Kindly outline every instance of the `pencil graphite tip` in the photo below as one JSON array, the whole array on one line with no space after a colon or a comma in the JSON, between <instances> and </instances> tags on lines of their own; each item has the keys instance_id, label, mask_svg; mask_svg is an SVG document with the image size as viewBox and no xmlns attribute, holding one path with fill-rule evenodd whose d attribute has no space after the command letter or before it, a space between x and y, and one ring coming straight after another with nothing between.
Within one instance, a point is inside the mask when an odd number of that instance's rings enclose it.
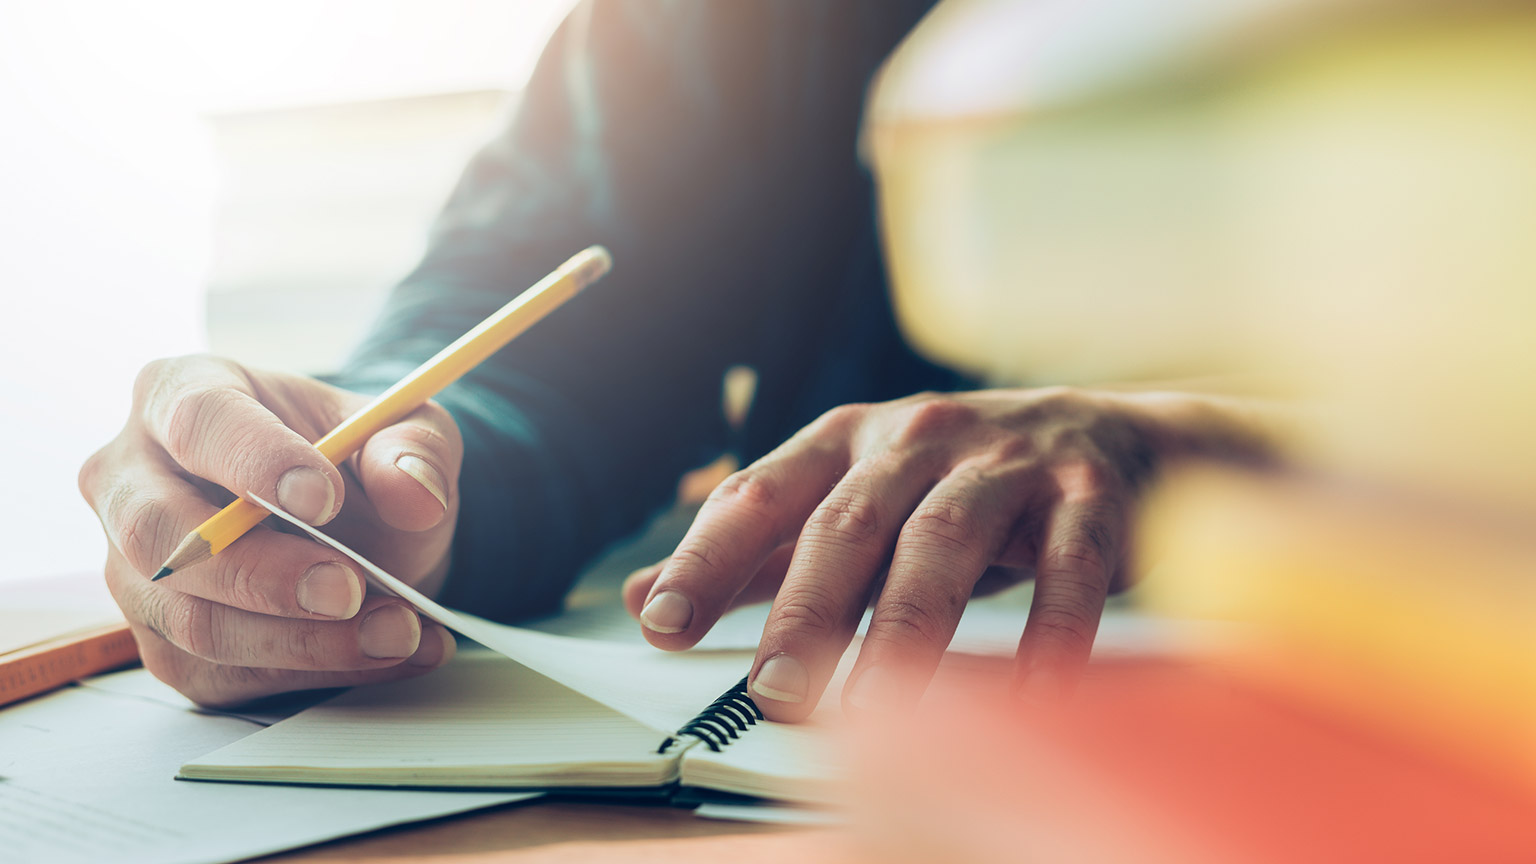
<instances>
[{"instance_id":1,"label":"pencil graphite tip","mask_svg":"<svg viewBox=\"0 0 1536 864\"><path fill-rule=\"evenodd\" d=\"M174 572L172 568L168 567L163 567L152 577L151 581L157 581L170 575Z\"/></svg>"}]
</instances>

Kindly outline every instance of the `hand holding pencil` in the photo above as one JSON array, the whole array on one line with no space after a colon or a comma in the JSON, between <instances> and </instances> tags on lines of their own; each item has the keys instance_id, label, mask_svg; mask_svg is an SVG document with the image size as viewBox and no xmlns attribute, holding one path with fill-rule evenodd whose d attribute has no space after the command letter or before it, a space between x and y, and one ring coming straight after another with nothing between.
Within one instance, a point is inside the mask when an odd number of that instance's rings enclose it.
<instances>
[{"instance_id":1,"label":"hand holding pencil","mask_svg":"<svg viewBox=\"0 0 1536 864\"><path fill-rule=\"evenodd\" d=\"M122 433L88 461L80 473L80 489L100 517L109 537L108 583L134 629L147 667L188 695L209 705L233 704L273 693L389 680L434 669L452 655L452 638L392 598L366 597L361 576L345 558L312 542L259 524L265 513L223 491L252 491L343 538L429 594L441 588L458 510L457 484L463 447L453 418L428 399L608 269L607 253L594 248L577 256L379 397L370 398L304 377L246 369L230 361L205 356L156 362L139 374L132 413ZM149 581L170 564L171 578Z\"/></svg>"}]
</instances>

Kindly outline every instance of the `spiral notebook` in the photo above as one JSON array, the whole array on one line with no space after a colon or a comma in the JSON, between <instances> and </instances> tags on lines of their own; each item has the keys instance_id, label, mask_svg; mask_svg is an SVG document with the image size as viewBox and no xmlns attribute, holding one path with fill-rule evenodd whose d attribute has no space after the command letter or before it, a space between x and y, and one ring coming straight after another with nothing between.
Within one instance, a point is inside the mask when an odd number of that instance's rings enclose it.
<instances>
[{"instance_id":1,"label":"spiral notebook","mask_svg":"<svg viewBox=\"0 0 1536 864\"><path fill-rule=\"evenodd\" d=\"M747 694L742 676L753 658L752 650L662 652L650 647L562 637L499 624L442 607L336 541L258 499L280 517L359 562L376 588L409 600L424 615L492 650L463 652L445 667L421 678L353 690L182 766L178 777L194 780L376 786L507 788L697 789L809 803L828 802L837 767L814 718L808 725L767 722Z\"/></svg>"}]
</instances>

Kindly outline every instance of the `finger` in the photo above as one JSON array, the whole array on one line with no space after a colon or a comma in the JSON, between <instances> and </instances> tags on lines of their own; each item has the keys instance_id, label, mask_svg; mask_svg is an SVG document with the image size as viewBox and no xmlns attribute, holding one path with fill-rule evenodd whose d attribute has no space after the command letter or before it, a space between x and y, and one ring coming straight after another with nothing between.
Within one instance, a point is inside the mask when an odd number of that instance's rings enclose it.
<instances>
[{"instance_id":1,"label":"finger","mask_svg":"<svg viewBox=\"0 0 1536 864\"><path fill-rule=\"evenodd\" d=\"M1068 695L1088 661L1112 577L1118 564L1125 519L1123 506L1113 497L1094 497L1064 501L1053 512L1042 544L1034 596L1018 652L1022 694L1037 701L1049 701Z\"/></svg>"},{"instance_id":2,"label":"finger","mask_svg":"<svg viewBox=\"0 0 1536 864\"><path fill-rule=\"evenodd\" d=\"M457 487L463 448L458 428L446 410L430 402L399 422L372 436L359 454L357 462L358 475L371 503L384 523L399 530L414 532L424 531L442 523L447 515L456 511Z\"/></svg>"},{"instance_id":3,"label":"finger","mask_svg":"<svg viewBox=\"0 0 1536 864\"><path fill-rule=\"evenodd\" d=\"M136 624L133 629L145 666L158 678L201 705L211 708L231 708L250 701L278 694L306 690L356 686L392 681L424 674L443 665L455 656L457 646L452 634L437 624L426 624L418 650L403 662L384 668L358 671L324 672L234 666L211 663L183 652L146 627Z\"/></svg>"},{"instance_id":4,"label":"finger","mask_svg":"<svg viewBox=\"0 0 1536 864\"><path fill-rule=\"evenodd\" d=\"M846 442L816 434L830 424L824 420L814 424L756 463L726 479L711 493L685 536L654 582L640 617L646 640L663 649L678 650L692 646L718 619L776 548L795 537L805 520L849 463Z\"/></svg>"},{"instance_id":5,"label":"finger","mask_svg":"<svg viewBox=\"0 0 1536 864\"><path fill-rule=\"evenodd\" d=\"M214 558L178 571L168 589L250 612L289 618L345 619L357 614L364 597L364 580L345 556L308 539L258 526ZM101 519L110 544L126 563L123 570L147 581L187 533L216 512L216 508L202 499L186 480L143 463L116 473L108 483L93 488L91 503Z\"/></svg>"},{"instance_id":6,"label":"finger","mask_svg":"<svg viewBox=\"0 0 1536 864\"><path fill-rule=\"evenodd\" d=\"M817 702L860 621L877 579L883 573L902 525L934 480L907 455L891 452L859 462L812 513L801 532L787 572L768 618L748 689L770 720L795 721L809 714Z\"/></svg>"},{"instance_id":7,"label":"finger","mask_svg":"<svg viewBox=\"0 0 1536 864\"><path fill-rule=\"evenodd\" d=\"M314 671L353 671L390 667L415 654L420 644L422 623L417 614L397 598L367 597L355 618L337 621L295 620L257 614L216 603L151 582L123 577L126 567L108 565L109 586L128 619L146 627L182 651L206 661L226 665Z\"/></svg>"},{"instance_id":8,"label":"finger","mask_svg":"<svg viewBox=\"0 0 1536 864\"><path fill-rule=\"evenodd\" d=\"M775 597L782 583L794 550L792 542L780 546L771 553L748 584L733 599L730 608L768 601ZM662 561L639 568L626 577L622 590L623 602L627 611L638 621L645 601L666 562Z\"/></svg>"},{"instance_id":9,"label":"finger","mask_svg":"<svg viewBox=\"0 0 1536 864\"><path fill-rule=\"evenodd\" d=\"M995 472L960 469L937 483L903 525L884 585L876 601L860 653L844 693L845 704L856 710L869 711L896 708L916 701L939 664L975 588L1008 541L1014 526L1033 494L1027 473L1014 470Z\"/></svg>"},{"instance_id":10,"label":"finger","mask_svg":"<svg viewBox=\"0 0 1536 864\"><path fill-rule=\"evenodd\" d=\"M652 587L660 575L667 560L664 560L638 568L625 577L621 590L621 599L626 610L634 619L639 620L646 600L650 595Z\"/></svg>"},{"instance_id":11,"label":"finger","mask_svg":"<svg viewBox=\"0 0 1536 864\"><path fill-rule=\"evenodd\" d=\"M148 433L182 469L240 495L249 490L278 503L281 507L311 524L322 524L334 516L342 504L343 486L340 473L318 450L259 401L250 378L234 364L211 358L188 358L151 364L141 374L136 389L142 397L142 411ZM314 383L317 401L327 401L320 384Z\"/></svg>"}]
</instances>

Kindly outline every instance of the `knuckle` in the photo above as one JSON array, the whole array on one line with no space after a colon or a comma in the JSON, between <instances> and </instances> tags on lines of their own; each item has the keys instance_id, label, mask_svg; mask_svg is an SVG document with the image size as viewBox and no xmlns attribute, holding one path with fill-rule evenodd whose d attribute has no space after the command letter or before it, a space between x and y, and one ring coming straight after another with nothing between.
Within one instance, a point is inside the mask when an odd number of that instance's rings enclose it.
<instances>
[{"instance_id":1,"label":"knuckle","mask_svg":"<svg viewBox=\"0 0 1536 864\"><path fill-rule=\"evenodd\" d=\"M217 660L219 641L211 612L211 605L190 596L171 591L157 591L150 594L150 598L141 610L145 626L167 641L191 655L208 660Z\"/></svg>"},{"instance_id":2,"label":"knuckle","mask_svg":"<svg viewBox=\"0 0 1536 864\"><path fill-rule=\"evenodd\" d=\"M187 598L186 602L180 603L176 618L180 632L183 634L183 647L190 653L206 659L217 660L221 655L224 641L221 636L220 619L213 613L211 604Z\"/></svg>"},{"instance_id":3,"label":"knuckle","mask_svg":"<svg viewBox=\"0 0 1536 864\"><path fill-rule=\"evenodd\" d=\"M1076 387L1059 385L1032 389L1026 415L1033 419L1075 427L1090 416L1092 409L1092 400L1087 391Z\"/></svg>"},{"instance_id":4,"label":"knuckle","mask_svg":"<svg viewBox=\"0 0 1536 864\"><path fill-rule=\"evenodd\" d=\"M1079 530L1085 544L1103 552L1108 558L1108 552L1119 547L1120 523L1118 510L1109 505L1095 505L1087 511L1080 525Z\"/></svg>"},{"instance_id":5,"label":"knuckle","mask_svg":"<svg viewBox=\"0 0 1536 864\"><path fill-rule=\"evenodd\" d=\"M169 373L177 361L169 358L158 358L150 361L143 366L136 375L133 387L133 394L136 401L142 403L158 388L163 380L169 377Z\"/></svg>"},{"instance_id":6,"label":"knuckle","mask_svg":"<svg viewBox=\"0 0 1536 864\"><path fill-rule=\"evenodd\" d=\"M781 594L775 616L781 629L805 631L822 634L833 632L843 624L846 616L838 613L835 601L826 592L810 586L800 586L786 589Z\"/></svg>"},{"instance_id":7,"label":"knuckle","mask_svg":"<svg viewBox=\"0 0 1536 864\"><path fill-rule=\"evenodd\" d=\"M727 563L727 555L719 543L705 535L686 538L673 554L671 561L681 569L688 570L700 570L712 573L718 573Z\"/></svg>"},{"instance_id":8,"label":"knuckle","mask_svg":"<svg viewBox=\"0 0 1536 864\"><path fill-rule=\"evenodd\" d=\"M950 497L942 497L924 501L903 526L903 541L942 546L957 552L970 551L974 549L977 537L975 526L976 516L969 507Z\"/></svg>"},{"instance_id":9,"label":"knuckle","mask_svg":"<svg viewBox=\"0 0 1536 864\"><path fill-rule=\"evenodd\" d=\"M286 646L289 664L303 669L324 669L330 665L329 658L332 654L318 630L310 626L295 626L290 628Z\"/></svg>"},{"instance_id":10,"label":"knuckle","mask_svg":"<svg viewBox=\"0 0 1536 864\"><path fill-rule=\"evenodd\" d=\"M181 392L172 398L167 416L165 435L165 448L174 460L183 464L212 438L236 396L231 390L215 387L195 387Z\"/></svg>"},{"instance_id":11,"label":"knuckle","mask_svg":"<svg viewBox=\"0 0 1536 864\"><path fill-rule=\"evenodd\" d=\"M1097 616L1080 604L1066 601L1054 600L1040 603L1031 612L1027 626L1037 640L1051 643L1073 651L1081 651L1090 645L1098 624Z\"/></svg>"},{"instance_id":12,"label":"knuckle","mask_svg":"<svg viewBox=\"0 0 1536 864\"><path fill-rule=\"evenodd\" d=\"M1032 462L1040 455L1040 449L1035 440L1030 435L1013 433L1005 435L990 444L985 455L984 464L991 466L1004 466Z\"/></svg>"},{"instance_id":13,"label":"knuckle","mask_svg":"<svg viewBox=\"0 0 1536 864\"><path fill-rule=\"evenodd\" d=\"M834 407L823 413L805 429L806 434L816 437L830 436L835 437L844 437L861 424L872 407L866 403L849 403Z\"/></svg>"},{"instance_id":14,"label":"knuckle","mask_svg":"<svg viewBox=\"0 0 1536 864\"><path fill-rule=\"evenodd\" d=\"M77 474L77 487L81 495L89 502L94 500L94 492L100 485L105 469L107 447L103 447L95 452L85 460Z\"/></svg>"},{"instance_id":15,"label":"knuckle","mask_svg":"<svg viewBox=\"0 0 1536 864\"><path fill-rule=\"evenodd\" d=\"M1107 563L1100 548L1080 537L1073 537L1059 542L1049 547L1042 558L1041 569L1059 580L1070 580L1092 586L1104 585L1107 579Z\"/></svg>"},{"instance_id":16,"label":"knuckle","mask_svg":"<svg viewBox=\"0 0 1536 864\"><path fill-rule=\"evenodd\" d=\"M1102 494L1116 486L1118 477L1112 468L1100 460L1089 458L1072 458L1065 461L1057 467L1057 473L1066 480L1062 485L1078 495Z\"/></svg>"},{"instance_id":17,"label":"knuckle","mask_svg":"<svg viewBox=\"0 0 1536 864\"><path fill-rule=\"evenodd\" d=\"M267 593L262 587L269 581L259 578L259 562L244 556L238 556L223 576L223 591L229 603L236 607L252 611L264 611L272 605L267 598Z\"/></svg>"},{"instance_id":18,"label":"knuckle","mask_svg":"<svg viewBox=\"0 0 1536 864\"><path fill-rule=\"evenodd\" d=\"M102 512L109 527L108 532L117 548L134 567L142 567L157 549L167 548L168 513L158 500L137 495L128 485L118 485L109 492Z\"/></svg>"},{"instance_id":19,"label":"knuckle","mask_svg":"<svg viewBox=\"0 0 1536 864\"><path fill-rule=\"evenodd\" d=\"M911 407L903 421L897 439L898 446L909 446L949 437L959 429L973 422L977 416L974 408L957 399L944 397L935 397L918 402Z\"/></svg>"},{"instance_id":20,"label":"knuckle","mask_svg":"<svg viewBox=\"0 0 1536 864\"><path fill-rule=\"evenodd\" d=\"M951 629L932 603L907 599L883 601L871 625L871 631L878 631L885 639L899 644L933 646L947 643Z\"/></svg>"},{"instance_id":21,"label":"knuckle","mask_svg":"<svg viewBox=\"0 0 1536 864\"><path fill-rule=\"evenodd\" d=\"M189 598L190 609L186 614L189 652L216 662L246 664L255 658L259 652L249 639L243 639L228 607L195 598Z\"/></svg>"},{"instance_id":22,"label":"knuckle","mask_svg":"<svg viewBox=\"0 0 1536 864\"><path fill-rule=\"evenodd\" d=\"M1080 388L1064 385L1055 385L1038 388L1033 391L1035 398L1035 404L1050 407L1059 407L1078 404L1082 401L1084 394Z\"/></svg>"},{"instance_id":23,"label":"knuckle","mask_svg":"<svg viewBox=\"0 0 1536 864\"><path fill-rule=\"evenodd\" d=\"M815 508L806 523L806 529L830 535L835 538L853 541L866 540L878 536L881 530L881 516L879 506L873 497L862 491L845 490L833 494Z\"/></svg>"},{"instance_id":24,"label":"knuckle","mask_svg":"<svg viewBox=\"0 0 1536 864\"><path fill-rule=\"evenodd\" d=\"M758 512L766 512L772 509L780 494L777 484L760 471L748 469L732 473L710 493L709 500L712 504L746 508Z\"/></svg>"}]
</instances>

